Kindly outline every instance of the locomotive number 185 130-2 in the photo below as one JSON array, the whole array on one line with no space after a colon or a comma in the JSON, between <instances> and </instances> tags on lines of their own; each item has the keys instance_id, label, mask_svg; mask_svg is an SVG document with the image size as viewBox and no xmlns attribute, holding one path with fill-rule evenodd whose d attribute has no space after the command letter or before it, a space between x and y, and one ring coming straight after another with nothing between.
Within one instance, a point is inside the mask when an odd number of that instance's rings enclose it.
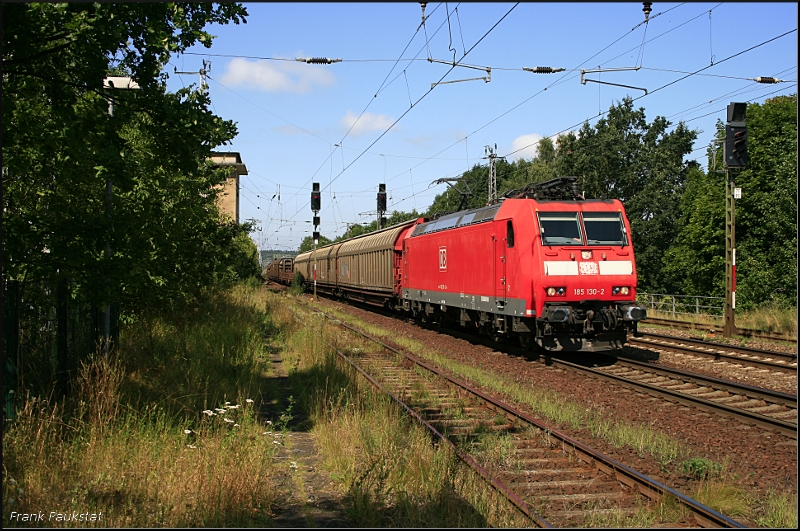
<instances>
[{"instance_id":1,"label":"locomotive number 185 130-2","mask_svg":"<svg viewBox=\"0 0 800 531\"><path fill-rule=\"evenodd\" d=\"M604 295L605 289L603 288L574 288L574 295L582 296L583 295Z\"/></svg>"}]
</instances>

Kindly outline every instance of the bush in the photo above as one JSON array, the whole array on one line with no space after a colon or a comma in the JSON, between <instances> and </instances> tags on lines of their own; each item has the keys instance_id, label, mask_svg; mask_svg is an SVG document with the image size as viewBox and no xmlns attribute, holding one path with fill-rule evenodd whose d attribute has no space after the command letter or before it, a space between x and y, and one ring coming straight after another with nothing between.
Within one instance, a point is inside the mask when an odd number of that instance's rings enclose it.
<instances>
[{"instance_id":1,"label":"bush","mask_svg":"<svg viewBox=\"0 0 800 531\"><path fill-rule=\"evenodd\" d=\"M295 295L301 295L305 289L305 279L300 271L296 271L293 279L291 285L290 292Z\"/></svg>"}]
</instances>

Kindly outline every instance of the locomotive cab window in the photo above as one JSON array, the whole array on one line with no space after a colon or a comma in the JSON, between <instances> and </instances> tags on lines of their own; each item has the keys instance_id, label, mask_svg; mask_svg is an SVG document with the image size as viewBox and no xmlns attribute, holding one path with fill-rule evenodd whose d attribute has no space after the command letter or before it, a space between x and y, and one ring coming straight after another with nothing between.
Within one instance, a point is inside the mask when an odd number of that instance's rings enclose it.
<instances>
[{"instance_id":1,"label":"locomotive cab window","mask_svg":"<svg viewBox=\"0 0 800 531\"><path fill-rule=\"evenodd\" d=\"M514 232L513 225L511 220L507 220L507 247L509 248L513 248L514 246Z\"/></svg>"},{"instance_id":2,"label":"locomotive cab window","mask_svg":"<svg viewBox=\"0 0 800 531\"><path fill-rule=\"evenodd\" d=\"M583 238L577 212L569 213L539 212L539 223L541 234L542 245L583 245Z\"/></svg>"},{"instance_id":3,"label":"locomotive cab window","mask_svg":"<svg viewBox=\"0 0 800 531\"><path fill-rule=\"evenodd\" d=\"M583 212L583 219L588 245L626 245L624 230L621 214L617 213Z\"/></svg>"}]
</instances>

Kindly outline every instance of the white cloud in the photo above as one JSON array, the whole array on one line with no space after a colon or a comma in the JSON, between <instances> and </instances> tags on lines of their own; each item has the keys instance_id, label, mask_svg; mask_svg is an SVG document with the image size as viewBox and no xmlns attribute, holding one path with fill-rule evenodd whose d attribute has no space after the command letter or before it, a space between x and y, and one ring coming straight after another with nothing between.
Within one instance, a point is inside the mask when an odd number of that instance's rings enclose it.
<instances>
[{"instance_id":1,"label":"white cloud","mask_svg":"<svg viewBox=\"0 0 800 531\"><path fill-rule=\"evenodd\" d=\"M296 62L248 61L242 58L234 58L228 65L220 80L226 86L250 88L274 92L306 93L315 88L328 86L333 84L335 79L330 70Z\"/></svg>"},{"instance_id":2,"label":"white cloud","mask_svg":"<svg viewBox=\"0 0 800 531\"><path fill-rule=\"evenodd\" d=\"M360 117L351 111L348 111L346 115L341 119L341 123L346 129L350 130L350 135L356 137L372 131L382 131L387 129L395 120L387 115L379 114L365 113Z\"/></svg>"},{"instance_id":3,"label":"white cloud","mask_svg":"<svg viewBox=\"0 0 800 531\"><path fill-rule=\"evenodd\" d=\"M538 151L538 142L542 139L542 135L536 134L529 134L520 136L513 140L511 150L513 153L513 158L518 159L522 158L531 159L537 155Z\"/></svg>"}]
</instances>

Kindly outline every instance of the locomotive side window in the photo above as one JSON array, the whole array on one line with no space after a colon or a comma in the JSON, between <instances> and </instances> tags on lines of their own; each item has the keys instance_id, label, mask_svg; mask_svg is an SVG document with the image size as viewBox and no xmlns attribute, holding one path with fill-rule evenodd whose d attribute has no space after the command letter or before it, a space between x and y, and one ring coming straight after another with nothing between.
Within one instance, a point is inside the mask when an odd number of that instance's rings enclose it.
<instances>
[{"instance_id":1,"label":"locomotive side window","mask_svg":"<svg viewBox=\"0 0 800 531\"><path fill-rule=\"evenodd\" d=\"M436 230L446 229L455 226L458 221L459 217L451 217L453 218L443 219L437 222Z\"/></svg>"},{"instance_id":2,"label":"locomotive side window","mask_svg":"<svg viewBox=\"0 0 800 531\"><path fill-rule=\"evenodd\" d=\"M577 212L571 213L557 213L551 212L549 213L539 212L539 223L541 230L543 245L583 245L583 240Z\"/></svg>"},{"instance_id":3,"label":"locomotive side window","mask_svg":"<svg viewBox=\"0 0 800 531\"><path fill-rule=\"evenodd\" d=\"M475 216L474 212L470 213L469 213L462 216L458 224L460 226L462 226L468 224L472 221Z\"/></svg>"},{"instance_id":4,"label":"locomotive side window","mask_svg":"<svg viewBox=\"0 0 800 531\"><path fill-rule=\"evenodd\" d=\"M621 218L621 214L617 213L583 212L583 219L588 245L625 245L624 225Z\"/></svg>"},{"instance_id":5,"label":"locomotive side window","mask_svg":"<svg viewBox=\"0 0 800 531\"><path fill-rule=\"evenodd\" d=\"M513 225L511 220L507 220L507 247L509 248L513 248L514 246L514 232Z\"/></svg>"}]
</instances>

